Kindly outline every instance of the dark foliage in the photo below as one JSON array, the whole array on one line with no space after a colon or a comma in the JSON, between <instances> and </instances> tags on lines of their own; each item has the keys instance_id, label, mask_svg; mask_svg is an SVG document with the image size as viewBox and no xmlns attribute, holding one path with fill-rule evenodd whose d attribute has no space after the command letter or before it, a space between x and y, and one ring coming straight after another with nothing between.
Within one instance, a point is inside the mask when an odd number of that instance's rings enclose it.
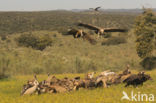
<instances>
[{"instance_id":1,"label":"dark foliage","mask_svg":"<svg viewBox=\"0 0 156 103\"><path fill-rule=\"evenodd\" d=\"M6 40L7 39L7 35L3 34L0 35L1 39L2 40Z\"/></svg>"},{"instance_id":2,"label":"dark foliage","mask_svg":"<svg viewBox=\"0 0 156 103\"><path fill-rule=\"evenodd\" d=\"M156 57L145 57L147 58L143 59L141 63L140 63L144 69L148 70L152 70L152 69L156 68Z\"/></svg>"},{"instance_id":3,"label":"dark foliage","mask_svg":"<svg viewBox=\"0 0 156 103\"><path fill-rule=\"evenodd\" d=\"M102 13L97 15L88 13L83 13L79 12L79 13L64 11L52 11L46 12L47 11L43 12L0 12L0 34L8 34L24 32L28 31L47 30L55 30L60 32L64 34L65 32L66 34L67 29L72 28L77 26L74 24L80 21L88 23L95 24L98 26L103 27L115 27L126 28L128 29L132 27L134 19L136 15L132 14L124 13L125 14L119 13L114 14L112 13Z\"/></svg>"},{"instance_id":4,"label":"dark foliage","mask_svg":"<svg viewBox=\"0 0 156 103\"><path fill-rule=\"evenodd\" d=\"M151 56L154 49L154 39L156 35L155 30L155 23L154 25L153 21L156 17L151 9L145 9L143 13L139 16L136 18L134 32L136 36L136 50L139 57L143 59L147 57L150 57Z\"/></svg>"},{"instance_id":5,"label":"dark foliage","mask_svg":"<svg viewBox=\"0 0 156 103\"><path fill-rule=\"evenodd\" d=\"M0 74L0 79L4 79L9 77L9 75L6 75Z\"/></svg>"},{"instance_id":6,"label":"dark foliage","mask_svg":"<svg viewBox=\"0 0 156 103\"><path fill-rule=\"evenodd\" d=\"M47 36L49 35L41 36L36 36L32 34L23 34L19 36L16 40L17 41L19 45L29 47L31 47L38 50L44 50L47 46L51 46L52 45L52 41L51 37Z\"/></svg>"}]
</instances>

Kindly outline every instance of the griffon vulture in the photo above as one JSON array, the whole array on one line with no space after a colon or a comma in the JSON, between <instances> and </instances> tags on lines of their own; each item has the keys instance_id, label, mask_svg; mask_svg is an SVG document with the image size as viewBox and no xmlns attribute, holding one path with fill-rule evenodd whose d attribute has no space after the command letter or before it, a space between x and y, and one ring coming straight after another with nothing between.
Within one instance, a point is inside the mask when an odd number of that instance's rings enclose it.
<instances>
[{"instance_id":1,"label":"griffon vulture","mask_svg":"<svg viewBox=\"0 0 156 103\"><path fill-rule=\"evenodd\" d=\"M103 28L95 26L90 24L82 23L78 23L78 26L81 26L95 31L96 34L98 34L98 37L104 35L104 32L124 32L128 31L125 29L111 28Z\"/></svg>"},{"instance_id":2,"label":"griffon vulture","mask_svg":"<svg viewBox=\"0 0 156 103\"><path fill-rule=\"evenodd\" d=\"M102 7L97 7L95 8L88 8L93 10L95 11L97 11Z\"/></svg>"}]
</instances>

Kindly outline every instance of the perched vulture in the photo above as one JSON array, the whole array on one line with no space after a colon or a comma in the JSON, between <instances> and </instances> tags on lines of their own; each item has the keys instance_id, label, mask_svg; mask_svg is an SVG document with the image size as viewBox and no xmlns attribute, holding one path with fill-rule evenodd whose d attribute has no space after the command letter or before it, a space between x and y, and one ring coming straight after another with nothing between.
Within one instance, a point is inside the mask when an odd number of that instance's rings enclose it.
<instances>
[{"instance_id":1,"label":"perched vulture","mask_svg":"<svg viewBox=\"0 0 156 103\"><path fill-rule=\"evenodd\" d=\"M95 8L88 8L93 10L95 11L97 11L102 7L97 7Z\"/></svg>"},{"instance_id":2,"label":"perched vulture","mask_svg":"<svg viewBox=\"0 0 156 103\"><path fill-rule=\"evenodd\" d=\"M145 72L141 72L137 74L133 74L123 81L125 83L126 83L125 87L130 86L128 85L132 85L136 87L138 85L143 85L143 81L144 82L148 80L152 80L152 79L149 75L145 74L143 73Z\"/></svg>"},{"instance_id":3,"label":"perched vulture","mask_svg":"<svg viewBox=\"0 0 156 103\"><path fill-rule=\"evenodd\" d=\"M36 79L33 83L33 85L28 84L23 86L23 88L21 92L21 95L30 95L34 93L36 91L37 91L39 83Z\"/></svg>"},{"instance_id":4,"label":"perched vulture","mask_svg":"<svg viewBox=\"0 0 156 103\"><path fill-rule=\"evenodd\" d=\"M68 34L72 34L74 38L78 38L82 37L82 38L87 40L92 44L96 44L96 41L87 33L80 29L72 29L68 31Z\"/></svg>"},{"instance_id":5,"label":"perched vulture","mask_svg":"<svg viewBox=\"0 0 156 103\"><path fill-rule=\"evenodd\" d=\"M90 24L82 23L78 23L78 26L81 26L95 31L96 34L98 34L98 37L105 34L103 33L105 32L127 32L127 30L125 29L111 28L103 28L95 26Z\"/></svg>"},{"instance_id":6,"label":"perched vulture","mask_svg":"<svg viewBox=\"0 0 156 103\"><path fill-rule=\"evenodd\" d=\"M33 79L27 81L27 84L33 85L34 81L38 80L37 79L37 76L35 74Z\"/></svg>"}]
</instances>

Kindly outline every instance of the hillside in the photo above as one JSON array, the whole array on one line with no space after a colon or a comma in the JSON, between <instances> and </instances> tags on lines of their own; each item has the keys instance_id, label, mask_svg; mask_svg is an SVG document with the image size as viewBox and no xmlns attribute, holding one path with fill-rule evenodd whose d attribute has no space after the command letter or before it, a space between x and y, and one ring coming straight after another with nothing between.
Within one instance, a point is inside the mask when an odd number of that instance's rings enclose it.
<instances>
[{"instance_id":1,"label":"hillside","mask_svg":"<svg viewBox=\"0 0 156 103\"><path fill-rule=\"evenodd\" d=\"M63 33L68 29L75 26L76 23L81 21L82 22L90 23L98 26L107 27L116 27L127 28L127 29L131 28L135 18L136 14L120 13L102 13L84 12L80 12L62 11L44 11L42 12L0 12L0 35L9 34L20 32L34 31L41 30L52 30L57 31Z\"/></svg>"},{"instance_id":2,"label":"hillside","mask_svg":"<svg viewBox=\"0 0 156 103\"><path fill-rule=\"evenodd\" d=\"M79 13L63 11L49 11L45 12L0 12L0 33L2 36L0 39L0 65L4 70L7 74L11 75L20 74L36 74L55 73L53 74L60 73L80 73L92 71L101 71L109 69L115 71L119 71L125 68L126 65L129 64L131 65L131 69L141 69L140 64L139 66L140 59L137 55L134 42L135 38L131 29L136 15L132 14L127 14L122 13L117 14L109 13L100 13L96 14L88 12L79 12ZM103 45L103 42L109 40L109 38L102 38L96 39L97 35L92 31L85 29L84 30L90 34L95 34L91 36L97 41L97 45L91 45L88 41L81 38L75 40L72 35L62 35L67 33L67 29L72 28L79 28L75 24L80 21L93 24L98 26L105 27L113 27L126 28L130 31L127 33L111 33L112 37L119 37L119 40L114 40L112 45ZM29 34L33 34L39 37L43 35L44 36L48 35L52 40L52 45L47 47L43 51L33 49L30 47L25 47L18 44L17 39L20 35L27 35ZM116 45L116 42L121 40L122 37L126 42ZM5 36L10 33L12 35Z\"/></svg>"},{"instance_id":3,"label":"hillside","mask_svg":"<svg viewBox=\"0 0 156 103\"><path fill-rule=\"evenodd\" d=\"M17 45L16 38L21 35L21 33L17 34L10 35L7 39L3 41L2 39L0 42L1 43L0 56L1 60L5 59L4 60L4 62L9 60L9 63L7 67L9 74L19 74L48 73L48 72L53 73L79 73L91 71L102 71L108 69L110 69L114 71L118 71L125 68L126 65L129 64L131 65L133 69L138 67L139 65L139 58L136 53L135 49L135 45L132 38L128 38L128 42L124 44L106 46L100 44L106 39L96 39L98 43L95 45L91 45L88 41L81 39L83 38L75 39L74 40L73 36L64 36L57 32L49 31L38 31L34 32L31 32L34 34L39 35L44 35L49 34L53 39L53 41L52 46L47 47L45 50L41 51L32 49L31 47L29 48ZM95 38L98 36L96 35L91 36ZM0 62L3 63L3 61Z\"/></svg>"}]
</instances>

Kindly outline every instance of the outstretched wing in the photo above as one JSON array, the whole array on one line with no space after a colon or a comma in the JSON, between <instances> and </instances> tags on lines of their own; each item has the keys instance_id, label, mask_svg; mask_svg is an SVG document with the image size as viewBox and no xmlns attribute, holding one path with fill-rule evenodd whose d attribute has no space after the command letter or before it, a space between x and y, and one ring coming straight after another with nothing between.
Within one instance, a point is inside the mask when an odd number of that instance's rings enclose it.
<instances>
[{"instance_id":1,"label":"outstretched wing","mask_svg":"<svg viewBox=\"0 0 156 103\"><path fill-rule=\"evenodd\" d=\"M95 10L98 11L98 9L102 8L100 7L96 7Z\"/></svg>"},{"instance_id":2,"label":"outstretched wing","mask_svg":"<svg viewBox=\"0 0 156 103\"><path fill-rule=\"evenodd\" d=\"M79 26L85 27L92 30L99 30L100 28L96 26L90 24L82 23L78 23L78 27Z\"/></svg>"},{"instance_id":3,"label":"outstretched wing","mask_svg":"<svg viewBox=\"0 0 156 103\"><path fill-rule=\"evenodd\" d=\"M111 28L104 28L104 32L127 32L129 30L123 29Z\"/></svg>"}]
</instances>

